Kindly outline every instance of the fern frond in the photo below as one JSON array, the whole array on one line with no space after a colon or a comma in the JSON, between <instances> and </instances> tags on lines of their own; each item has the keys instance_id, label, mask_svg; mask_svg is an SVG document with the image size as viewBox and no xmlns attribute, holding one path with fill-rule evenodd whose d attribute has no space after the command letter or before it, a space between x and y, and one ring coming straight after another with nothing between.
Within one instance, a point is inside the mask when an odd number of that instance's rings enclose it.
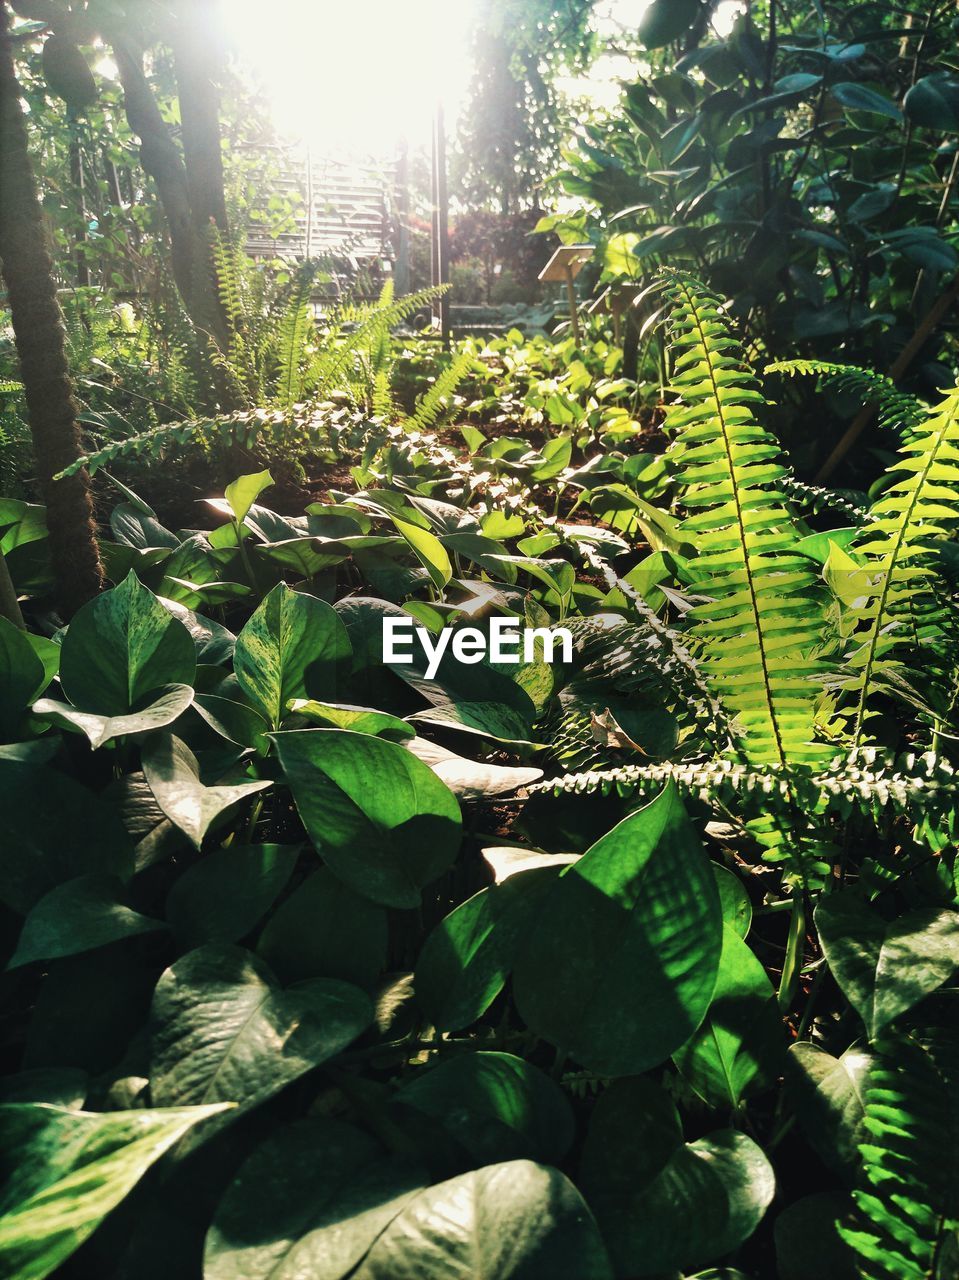
<instances>
[{"instance_id":1,"label":"fern frond","mask_svg":"<svg viewBox=\"0 0 959 1280\"><path fill-rule=\"evenodd\" d=\"M276 380L276 400L281 408L289 408L303 399L306 379L305 350L313 325L311 310L311 298L313 285L318 268L318 263L307 262L297 270L291 292L276 330L275 350L277 363Z\"/></svg>"},{"instance_id":2,"label":"fern frond","mask_svg":"<svg viewBox=\"0 0 959 1280\"><path fill-rule=\"evenodd\" d=\"M325 394L342 378L350 363L363 353L368 353L383 335L412 315L436 295L437 289L427 289L393 301L383 306L377 304L361 309L345 309L330 319L331 332L322 344L309 372L308 385L313 395L318 398ZM350 331L344 332L346 324L354 325Z\"/></svg>"},{"instance_id":3,"label":"fern frond","mask_svg":"<svg viewBox=\"0 0 959 1280\"><path fill-rule=\"evenodd\" d=\"M935 668L944 648L954 642L954 628L950 613L937 601L936 549L959 517L959 391L957 387L917 426L890 469L892 481L872 509L872 519L852 545L864 564L860 599L849 609L854 629L850 652L831 682L834 688L853 695L852 745L860 745L873 698L880 692L909 697L910 670L902 662L905 651L918 649L924 656L918 667Z\"/></svg>"},{"instance_id":4,"label":"fern frond","mask_svg":"<svg viewBox=\"0 0 959 1280\"><path fill-rule=\"evenodd\" d=\"M959 775L946 759L932 752L895 755L870 746L837 758L821 769L784 769L774 765L755 766L729 759L659 762L588 771L544 780L529 787L530 793L573 794L646 794L657 791L668 781L674 781L680 791L701 801L741 810L745 799L757 798L763 802L756 815L763 811L786 813L791 796L807 815L832 815L843 820L855 811L877 821L895 813L917 823L936 822L942 832L952 835L959 826Z\"/></svg>"},{"instance_id":5,"label":"fern frond","mask_svg":"<svg viewBox=\"0 0 959 1280\"><path fill-rule=\"evenodd\" d=\"M675 438L668 453L689 514L680 529L694 547L692 593L707 598L688 613L694 645L702 651L704 674L735 718L738 737L749 763L784 765L823 758L823 748L814 742L816 690L814 680L822 677L823 665L813 656L821 645L822 620L816 594L817 582L808 562L792 550L800 535L779 482L787 473L779 458L779 446L757 421L753 409L764 402L756 379L744 361L724 315L722 300L686 275L671 274L665 289L671 303L671 335L675 358L672 389L679 399L667 410L665 430Z\"/></svg>"},{"instance_id":6,"label":"fern frond","mask_svg":"<svg viewBox=\"0 0 959 1280\"><path fill-rule=\"evenodd\" d=\"M788 475L780 478L781 486L784 492L796 505L801 510L805 509L815 514L823 514L833 512L848 520L850 524L864 524L869 518L869 511L841 491L827 489L800 481L796 477Z\"/></svg>"},{"instance_id":7,"label":"fern frond","mask_svg":"<svg viewBox=\"0 0 959 1280\"><path fill-rule=\"evenodd\" d=\"M857 1256L858 1272L865 1280L953 1280L959 1265L959 1168L955 1155L959 1141L959 1035L939 1028L925 1036L901 1033L887 1036L878 1046L879 1056L866 1081L864 1127L869 1137L860 1147L863 1181L853 1194L857 1209L851 1226L840 1226L840 1234Z\"/></svg>"},{"instance_id":8,"label":"fern frond","mask_svg":"<svg viewBox=\"0 0 959 1280\"><path fill-rule=\"evenodd\" d=\"M425 431L433 428L448 407L448 403L472 366L473 358L471 353L465 352L454 358L452 362L438 374L432 386L421 399L412 416L406 420L405 425L409 431Z\"/></svg>"},{"instance_id":9,"label":"fern frond","mask_svg":"<svg viewBox=\"0 0 959 1280\"><path fill-rule=\"evenodd\" d=\"M322 443L326 439L327 423L321 414L311 412L300 414L254 409L222 417L197 419L161 425L147 432L111 442L95 452L81 457L57 475L56 479L67 478L85 467L92 473L119 458L145 457L156 460L163 456L168 450L190 444L236 443L251 450L262 440L274 445L277 439L289 439L294 436L305 442Z\"/></svg>"},{"instance_id":10,"label":"fern frond","mask_svg":"<svg viewBox=\"0 0 959 1280\"><path fill-rule=\"evenodd\" d=\"M618 576L593 546L585 542L569 543L606 582L610 590L618 589L625 595L640 622L640 627L618 632L610 637L629 663L645 662L654 665L665 681L671 684L702 732L712 741L717 750L726 750L734 744L733 731L721 702L715 697L684 637L660 618L631 584ZM610 664L613 659L608 651L604 660Z\"/></svg>"},{"instance_id":11,"label":"fern frond","mask_svg":"<svg viewBox=\"0 0 959 1280\"><path fill-rule=\"evenodd\" d=\"M913 395L900 389L890 378L877 372L856 366L806 359L773 362L765 367L765 374L776 373L791 377L801 376L818 377L820 385L857 398L863 406L872 403L877 405L877 416L880 427L901 433L905 439L926 417L927 407Z\"/></svg>"}]
</instances>

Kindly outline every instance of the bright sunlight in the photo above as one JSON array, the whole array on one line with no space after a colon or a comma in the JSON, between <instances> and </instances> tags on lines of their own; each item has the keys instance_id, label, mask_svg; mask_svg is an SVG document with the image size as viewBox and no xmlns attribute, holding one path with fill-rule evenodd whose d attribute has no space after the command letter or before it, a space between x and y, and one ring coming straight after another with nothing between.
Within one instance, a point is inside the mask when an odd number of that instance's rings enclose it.
<instances>
[{"instance_id":1,"label":"bright sunlight","mask_svg":"<svg viewBox=\"0 0 959 1280\"><path fill-rule=\"evenodd\" d=\"M434 105L441 97L451 117L456 115L471 74L467 38L474 0L404 0L356 0L344 5L302 0L272 0L268 23L260 0L227 0L237 55L263 88L271 104L275 123L282 132L300 137L311 145L389 154L400 136L419 144L429 136Z\"/></svg>"}]
</instances>

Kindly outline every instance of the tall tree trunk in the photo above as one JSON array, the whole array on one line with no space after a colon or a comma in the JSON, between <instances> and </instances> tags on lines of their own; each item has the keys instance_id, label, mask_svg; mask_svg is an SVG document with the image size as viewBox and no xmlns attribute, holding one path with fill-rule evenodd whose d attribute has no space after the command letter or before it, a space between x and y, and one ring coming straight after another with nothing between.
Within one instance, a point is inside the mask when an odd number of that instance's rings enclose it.
<instances>
[{"instance_id":1,"label":"tall tree trunk","mask_svg":"<svg viewBox=\"0 0 959 1280\"><path fill-rule=\"evenodd\" d=\"M222 70L222 41L219 25L219 0L181 0L177 10L177 20L173 45L185 168L194 223L200 235L207 235L212 224L225 236L228 232L219 111L219 80Z\"/></svg>"},{"instance_id":2,"label":"tall tree trunk","mask_svg":"<svg viewBox=\"0 0 959 1280\"><path fill-rule=\"evenodd\" d=\"M141 161L146 172L154 179L170 233L174 280L196 329L211 336L221 350L227 350L231 342L230 322L220 300L210 238L216 232L228 234L220 135L217 75L220 62L215 3L211 0L193 0L177 6L173 38L181 119L182 154L158 106L144 70L143 57L123 31L104 30L112 45L124 93L124 104L128 122L141 141ZM216 391L222 405L231 403L225 383L219 380Z\"/></svg>"},{"instance_id":3,"label":"tall tree trunk","mask_svg":"<svg viewBox=\"0 0 959 1280\"><path fill-rule=\"evenodd\" d=\"M15 69L6 0L0 0L0 255L22 375L39 480L47 511L50 548L60 609L67 618L102 588L102 577L88 479L85 471L63 481L53 478L82 455L82 445L66 355L63 323L35 178L28 154L28 139Z\"/></svg>"}]
</instances>

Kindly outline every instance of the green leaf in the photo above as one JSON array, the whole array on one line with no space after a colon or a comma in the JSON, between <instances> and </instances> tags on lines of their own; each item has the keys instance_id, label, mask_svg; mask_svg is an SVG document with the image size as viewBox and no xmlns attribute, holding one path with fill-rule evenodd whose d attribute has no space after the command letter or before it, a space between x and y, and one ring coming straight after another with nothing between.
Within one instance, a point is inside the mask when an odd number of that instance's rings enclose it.
<instances>
[{"instance_id":1,"label":"green leaf","mask_svg":"<svg viewBox=\"0 0 959 1280\"><path fill-rule=\"evenodd\" d=\"M245 703L212 694L197 694L194 700L194 709L207 725L223 738L238 745L255 749L261 755L267 755L271 744L268 735L270 726L260 714Z\"/></svg>"},{"instance_id":2,"label":"green leaf","mask_svg":"<svg viewBox=\"0 0 959 1280\"><path fill-rule=\"evenodd\" d=\"M506 744L527 746L538 745L530 742L531 727L528 721L514 708L503 703L489 702L470 702L457 699L413 714L409 718L412 722L423 723L458 730Z\"/></svg>"},{"instance_id":3,"label":"green leaf","mask_svg":"<svg viewBox=\"0 0 959 1280\"><path fill-rule=\"evenodd\" d=\"M959 132L959 77L949 71L941 71L922 77L907 93L903 102L903 113L912 124L933 129L939 132Z\"/></svg>"},{"instance_id":4,"label":"green leaf","mask_svg":"<svg viewBox=\"0 0 959 1280\"><path fill-rule=\"evenodd\" d=\"M23 713L48 683L44 666L24 632L5 618L0 617L0 739L7 741L18 736Z\"/></svg>"},{"instance_id":5,"label":"green leaf","mask_svg":"<svg viewBox=\"0 0 959 1280\"><path fill-rule=\"evenodd\" d=\"M887 245L921 267L932 271L945 272L952 272L959 263L959 255L951 243L931 227L907 227L884 233L883 239Z\"/></svg>"},{"instance_id":6,"label":"green leaf","mask_svg":"<svg viewBox=\"0 0 959 1280\"><path fill-rule=\"evenodd\" d=\"M291 699L308 697L335 698L339 675L350 659L351 647L345 627L334 609L316 597L297 593L281 582L266 597L237 637L234 662L236 677L244 693L274 728L279 726Z\"/></svg>"},{"instance_id":7,"label":"green leaf","mask_svg":"<svg viewBox=\"0 0 959 1280\"><path fill-rule=\"evenodd\" d=\"M787 1080L795 1100L796 1113L807 1138L824 1163L851 1183L855 1181L859 1170L859 1144L866 1139L863 1123L865 1105L864 1096L868 1073L874 1060L869 1052L855 1045L836 1058L820 1047L807 1041L799 1041L792 1046L787 1056Z\"/></svg>"},{"instance_id":8,"label":"green leaf","mask_svg":"<svg viewBox=\"0 0 959 1280\"><path fill-rule=\"evenodd\" d=\"M784 1031L773 988L762 965L739 935L728 925L724 927L723 944L715 990L704 1022L673 1056L674 1063L695 1091L711 1106L738 1108L746 1095L758 1087L768 1086L778 1073L785 1048Z\"/></svg>"},{"instance_id":9,"label":"green leaf","mask_svg":"<svg viewBox=\"0 0 959 1280\"><path fill-rule=\"evenodd\" d=\"M722 1130L685 1145L678 1114L670 1098L650 1080L639 1078L614 1082L594 1108L582 1157L580 1184L600 1226L619 1276L643 1276L702 1267L732 1251L752 1235L772 1201L776 1185L773 1170L760 1148L746 1135L730 1130Z\"/></svg>"},{"instance_id":10,"label":"green leaf","mask_svg":"<svg viewBox=\"0 0 959 1280\"><path fill-rule=\"evenodd\" d=\"M513 993L520 1013L532 1031L560 1047L590 1071L609 1076L637 1074L661 1063L681 1046L704 1019L716 982L722 942L722 919L715 877L673 785L654 801L627 817L563 872L540 907L516 965Z\"/></svg>"},{"instance_id":11,"label":"green leaf","mask_svg":"<svg viewBox=\"0 0 959 1280\"><path fill-rule=\"evenodd\" d=\"M342 982L318 978L283 990L261 960L240 948L214 942L187 954L161 976L155 991L151 1013L151 1090L154 1101L162 1105L234 1101L246 1109L269 1097L300 1076L339 1053L371 1024L372 1010L368 999L358 988Z\"/></svg>"},{"instance_id":12,"label":"green leaf","mask_svg":"<svg viewBox=\"0 0 959 1280\"><path fill-rule=\"evenodd\" d=\"M298 537L284 541L259 545L255 547L257 554L286 568L294 570L305 578L312 578L323 570L339 564L346 560L350 554L348 546L331 539L319 538Z\"/></svg>"},{"instance_id":13,"label":"green leaf","mask_svg":"<svg viewBox=\"0 0 959 1280\"><path fill-rule=\"evenodd\" d=\"M890 99L874 90L856 82L837 82L830 86L831 95L843 106L849 109L879 114L897 121L902 119L900 108Z\"/></svg>"},{"instance_id":14,"label":"green leaf","mask_svg":"<svg viewBox=\"0 0 959 1280\"><path fill-rule=\"evenodd\" d=\"M812 1275L818 1280L857 1280L863 1274L856 1268L852 1253L839 1236L838 1224L848 1216L848 1204L845 1198L833 1192L824 1192L802 1197L780 1213L775 1222L776 1267L779 1280L808 1280Z\"/></svg>"},{"instance_id":15,"label":"green leaf","mask_svg":"<svg viewBox=\"0 0 959 1280\"><path fill-rule=\"evenodd\" d=\"M513 875L505 883L484 889L454 909L430 932L416 964L415 987L417 998L432 1023L441 1030L456 1031L474 1022L483 1014L505 985L520 945L530 928L552 882L553 871L546 870Z\"/></svg>"},{"instance_id":16,"label":"green leaf","mask_svg":"<svg viewBox=\"0 0 959 1280\"><path fill-rule=\"evenodd\" d=\"M377 1239L350 1280L463 1280L466 1276L515 1280L613 1280L603 1242L580 1195L560 1171L522 1160L487 1166L429 1188L410 1202Z\"/></svg>"},{"instance_id":17,"label":"green leaf","mask_svg":"<svg viewBox=\"0 0 959 1280\"><path fill-rule=\"evenodd\" d=\"M267 845L231 846L212 851L183 873L175 882L167 898L166 916L181 945L188 949L209 942L238 942L250 932L277 899L292 875L300 850L300 846Z\"/></svg>"},{"instance_id":18,"label":"green leaf","mask_svg":"<svg viewBox=\"0 0 959 1280\"><path fill-rule=\"evenodd\" d=\"M280 1276L313 1280L342 1280L362 1258L381 1232L424 1185L424 1176L414 1165L389 1158L372 1138L357 1128L326 1118L307 1118L285 1126L260 1145L246 1161L218 1205L205 1243L204 1280L279 1280Z\"/></svg>"},{"instance_id":19,"label":"green leaf","mask_svg":"<svg viewBox=\"0 0 959 1280\"><path fill-rule=\"evenodd\" d=\"M561 435L548 438L542 449L543 462L533 467L530 474L533 479L540 483L553 479L568 467L572 456L572 437L568 435Z\"/></svg>"},{"instance_id":20,"label":"green leaf","mask_svg":"<svg viewBox=\"0 0 959 1280\"><path fill-rule=\"evenodd\" d=\"M539 780L544 775L541 769L506 766L474 761L461 756L425 739L415 738L406 748L428 765L460 801L485 799L506 793Z\"/></svg>"},{"instance_id":21,"label":"green leaf","mask_svg":"<svg viewBox=\"0 0 959 1280\"><path fill-rule=\"evenodd\" d=\"M225 500L237 523L242 525L251 508L264 490L272 486L274 482L268 469L257 473L243 475L225 488Z\"/></svg>"},{"instance_id":22,"label":"green leaf","mask_svg":"<svg viewBox=\"0 0 959 1280\"><path fill-rule=\"evenodd\" d=\"M445 548L436 536L427 530L392 516L393 522L399 532L406 540L420 562L427 571L435 587L440 591L449 583L453 575L452 566Z\"/></svg>"},{"instance_id":23,"label":"green leaf","mask_svg":"<svg viewBox=\"0 0 959 1280\"><path fill-rule=\"evenodd\" d=\"M171 685L154 692L151 701L144 708L122 715L110 716L81 711L69 704L50 699L42 699L35 704L33 710L36 715L63 728L84 733L94 750L127 735L150 732L173 724L194 702L194 689L188 685Z\"/></svg>"},{"instance_id":24,"label":"green leaf","mask_svg":"<svg viewBox=\"0 0 959 1280\"><path fill-rule=\"evenodd\" d=\"M859 898L848 892L830 895L820 900L815 917L823 951L830 969L844 994L862 1018L870 1038L874 1039L882 1029L948 980L959 966L959 911L931 908L915 909L889 923Z\"/></svg>"},{"instance_id":25,"label":"green leaf","mask_svg":"<svg viewBox=\"0 0 959 1280\"><path fill-rule=\"evenodd\" d=\"M316 977L336 978L369 988L386 966L388 935L386 912L343 883L327 867L321 867L305 879L274 913L261 934L257 949L284 984Z\"/></svg>"},{"instance_id":26,"label":"green leaf","mask_svg":"<svg viewBox=\"0 0 959 1280\"><path fill-rule=\"evenodd\" d=\"M325 726L335 727L386 738L391 741L405 741L415 737L416 732L413 727L397 717L369 708L341 704L325 703L309 699L294 699L287 705L290 712Z\"/></svg>"},{"instance_id":27,"label":"green leaf","mask_svg":"<svg viewBox=\"0 0 959 1280\"><path fill-rule=\"evenodd\" d=\"M166 926L160 921L148 918L131 909L121 901L123 886L119 879L99 874L90 874L69 881L53 889L35 905L26 919L14 954L7 967L13 969L39 961L75 955L135 935L165 930Z\"/></svg>"},{"instance_id":28,"label":"green leaf","mask_svg":"<svg viewBox=\"0 0 959 1280\"><path fill-rule=\"evenodd\" d=\"M663 47L684 36L698 16L700 9L699 0L652 0L643 11L639 21L637 34L642 45L647 49L655 49Z\"/></svg>"},{"instance_id":29,"label":"green leaf","mask_svg":"<svg viewBox=\"0 0 959 1280\"><path fill-rule=\"evenodd\" d=\"M58 771L34 764L0 760L0 811L3 815L3 855L0 859L0 902L24 915L52 888L86 873L101 873L127 880L133 871L133 846L117 813L94 793Z\"/></svg>"},{"instance_id":30,"label":"green leaf","mask_svg":"<svg viewBox=\"0 0 959 1280\"><path fill-rule=\"evenodd\" d=\"M60 669L61 684L68 700L81 710L107 716L122 716L147 704L160 688L172 684L193 685L196 665L195 646L189 631L131 574L118 587L97 597L79 610L71 622L63 642Z\"/></svg>"},{"instance_id":31,"label":"green leaf","mask_svg":"<svg viewBox=\"0 0 959 1280\"><path fill-rule=\"evenodd\" d=\"M396 1101L435 1118L478 1164L525 1158L559 1165L574 1139L574 1120L569 1104L560 1086L531 1064L506 1052L467 1052L428 1070L418 1072L396 1093Z\"/></svg>"},{"instance_id":32,"label":"green leaf","mask_svg":"<svg viewBox=\"0 0 959 1280\"><path fill-rule=\"evenodd\" d=\"M744 885L736 874L724 866L714 863L713 870L719 894L724 925L730 927L742 938L746 938L750 930L752 919L752 904Z\"/></svg>"},{"instance_id":33,"label":"green leaf","mask_svg":"<svg viewBox=\"0 0 959 1280\"><path fill-rule=\"evenodd\" d=\"M147 742L142 753L143 770L153 795L165 816L199 848L208 829L219 817L248 797L273 785L269 780L237 783L232 785L205 786L201 781L199 766L195 756L181 740L170 734L161 734Z\"/></svg>"},{"instance_id":34,"label":"green leaf","mask_svg":"<svg viewBox=\"0 0 959 1280\"><path fill-rule=\"evenodd\" d=\"M12 1168L0 1194L0 1272L17 1280L42 1280L63 1263L128 1194L153 1163L197 1123L223 1110L219 1105L170 1110L138 1110L93 1114L47 1105L14 1104L0 1107L0 1146Z\"/></svg>"},{"instance_id":35,"label":"green leaf","mask_svg":"<svg viewBox=\"0 0 959 1280\"><path fill-rule=\"evenodd\" d=\"M459 807L451 792L427 767L399 745L347 730L317 729L276 734L277 753L299 813L313 843L336 875L359 893L385 906L416 907L421 903L421 890L451 865L459 849L461 826Z\"/></svg>"}]
</instances>

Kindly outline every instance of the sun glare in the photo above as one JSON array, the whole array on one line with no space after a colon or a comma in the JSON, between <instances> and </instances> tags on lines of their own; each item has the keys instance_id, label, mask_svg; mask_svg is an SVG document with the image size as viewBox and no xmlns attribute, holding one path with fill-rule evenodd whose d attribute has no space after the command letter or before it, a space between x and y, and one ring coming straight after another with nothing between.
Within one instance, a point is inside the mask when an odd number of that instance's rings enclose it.
<instances>
[{"instance_id":1,"label":"sun glare","mask_svg":"<svg viewBox=\"0 0 959 1280\"><path fill-rule=\"evenodd\" d=\"M352 0L330 3L325 0L272 0L266 7L261 0L224 0L237 57L245 71L258 80L271 103L275 122L280 131L317 147L380 155L391 154L401 136L416 144L428 139L435 102L441 98L448 113L455 117L471 79L467 36L473 0Z\"/></svg>"}]
</instances>

